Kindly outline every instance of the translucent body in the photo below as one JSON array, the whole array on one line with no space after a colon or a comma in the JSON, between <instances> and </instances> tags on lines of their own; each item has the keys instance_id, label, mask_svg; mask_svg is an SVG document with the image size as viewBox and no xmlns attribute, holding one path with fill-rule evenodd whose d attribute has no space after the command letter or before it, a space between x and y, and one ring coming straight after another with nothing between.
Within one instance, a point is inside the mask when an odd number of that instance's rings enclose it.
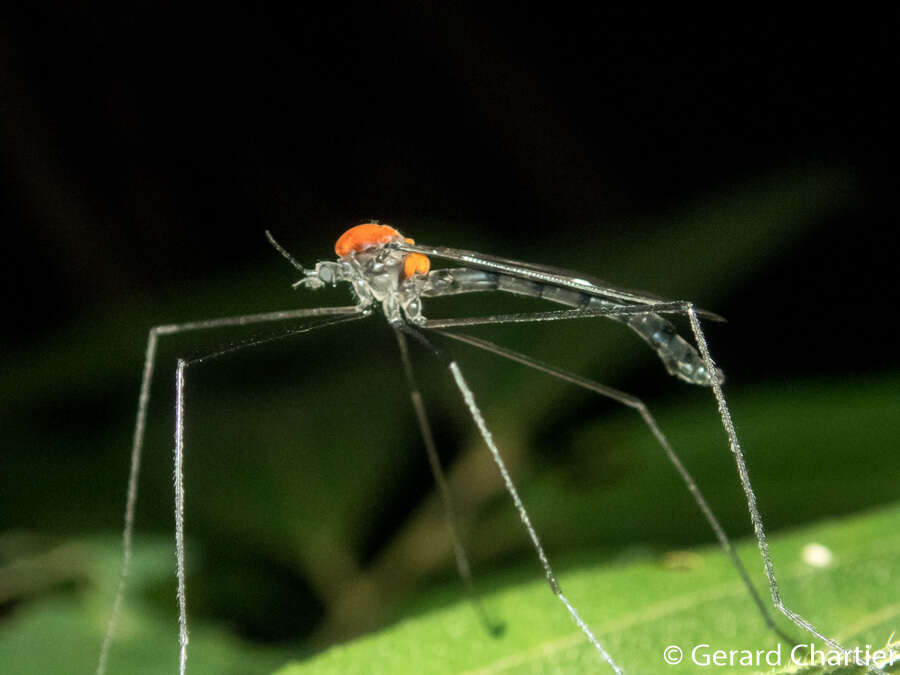
<instances>
[{"instance_id":1,"label":"translucent body","mask_svg":"<svg viewBox=\"0 0 900 675\"><path fill-rule=\"evenodd\" d=\"M415 242L388 226L369 223L351 228L338 239L335 250L342 257L336 262L319 262L313 270L305 270L306 278L299 283L311 288L342 282L351 283L361 307L369 307L375 300L381 303L386 317L393 325L403 321L402 311L408 321L419 326L425 322L421 298L485 291L500 291L540 298L590 312L621 307L625 304L639 306L649 300L656 304L659 299L588 280L561 270L474 254L446 249L422 249L452 260L462 259L474 267L429 271L429 258L420 250L410 250ZM625 323L636 332L656 351L669 373L689 383L705 386L711 384L708 371L696 349L680 336L669 321L654 312L642 312L629 315L610 317ZM725 377L718 370L715 377L721 383Z\"/></svg>"}]
</instances>

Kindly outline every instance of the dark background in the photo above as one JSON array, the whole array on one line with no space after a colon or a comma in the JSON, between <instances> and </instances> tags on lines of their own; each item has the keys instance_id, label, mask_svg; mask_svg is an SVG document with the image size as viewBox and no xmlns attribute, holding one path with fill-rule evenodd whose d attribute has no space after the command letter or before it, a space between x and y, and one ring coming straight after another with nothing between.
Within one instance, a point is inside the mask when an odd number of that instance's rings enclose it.
<instances>
[{"instance_id":1,"label":"dark background","mask_svg":"<svg viewBox=\"0 0 900 675\"><path fill-rule=\"evenodd\" d=\"M330 258L334 240L346 227L373 218L392 224L417 240L575 268L667 296L689 297L730 319L711 329L713 349L737 391L798 381L819 388L897 372L896 332L892 327L897 244L895 120L888 100L896 78L895 17L771 13L714 15L545 11L495 6L400 2L384 6L239 10L119 6L111 10L56 8L0 23L0 207L5 295L2 512L7 531L44 538L4 553L10 560L69 538L118 531L145 329L156 323L348 301L339 291L311 297L290 291L293 274L261 235L268 228L304 263ZM237 634L264 641L301 640L320 629L330 603L321 589L345 583L295 560L312 535L279 545L298 513L254 539L253 507L265 514L267 483L256 485L252 457L260 436L287 421L270 408L285 391L295 396L281 441L300 431L306 396L343 421L317 436L325 446L354 426L403 455L419 452L397 371L379 371L390 339L359 332L348 338L316 339L303 348L277 346L210 373L196 406L216 424L242 411L249 425L209 460L224 468L249 455L248 471L222 469L216 480L195 476L194 544L209 551L194 592L197 621L225 619ZM432 490L424 461L386 460L393 473L354 463L363 449L350 441L344 473L356 475L356 488L328 484L329 498L347 504L352 555L364 569ZM176 353L198 354L243 334L185 343L161 355L157 402L138 522L143 532L170 533L167 474L171 367ZM575 355L569 366L593 364L588 373L667 405L680 391L632 338L626 367L581 360L558 335L528 344L545 357ZM887 501L897 492L863 485L845 500L804 499L772 517L778 526ZM552 444L599 411L584 399L559 399L542 418L534 443ZM680 535L664 527L583 536L583 548L709 540L701 525ZM361 396L375 388L398 410L397 430L384 434ZM447 458L456 457L467 427L437 414ZM5 617L60 587L49 584L4 598ZM293 468L301 493L323 488L308 464ZM537 449L534 467L564 465L567 454ZM235 599L234 582L252 570L255 596ZM523 539L484 561L512 559L527 550ZM230 492L228 478L256 489L243 503ZM748 531L735 492L735 532ZM252 405L266 405L274 419L260 423ZM473 297L456 311L493 306ZM333 559L316 534L321 566ZM169 610L169 583L155 593ZM449 557L428 573L449 574ZM362 630L362 624L330 635L339 638Z\"/></svg>"}]
</instances>

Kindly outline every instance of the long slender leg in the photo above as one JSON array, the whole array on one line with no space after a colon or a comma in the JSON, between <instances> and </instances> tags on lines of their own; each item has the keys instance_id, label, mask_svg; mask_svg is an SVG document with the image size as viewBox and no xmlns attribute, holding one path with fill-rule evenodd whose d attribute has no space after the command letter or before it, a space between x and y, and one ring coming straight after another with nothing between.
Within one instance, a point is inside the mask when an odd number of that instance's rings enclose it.
<instances>
[{"instance_id":1,"label":"long slender leg","mask_svg":"<svg viewBox=\"0 0 900 675\"><path fill-rule=\"evenodd\" d=\"M468 411L488 448L504 482L507 491L512 499L519 516L527 532L543 568L551 590L565 607L574 621L617 675L622 675L623 671L614 661L611 656L599 642L585 621L581 618L576 609L564 594L529 516L491 433L456 360L448 359L417 330L408 326L399 327L410 333L440 357L445 360Z\"/></svg>"},{"instance_id":2,"label":"long slender leg","mask_svg":"<svg viewBox=\"0 0 900 675\"><path fill-rule=\"evenodd\" d=\"M179 615L179 674L184 675L186 669L188 637L186 598L185 551L184 538L184 477L183 466L184 444L184 373L186 361L179 358L176 371L176 412L175 435L174 474L176 563L177 591L177 600Z\"/></svg>"},{"instance_id":3,"label":"long slender leg","mask_svg":"<svg viewBox=\"0 0 900 675\"><path fill-rule=\"evenodd\" d=\"M706 501L695 480L681 461L644 402L638 398L626 393L551 365L483 339L447 331L437 331L443 335L516 362L593 392L622 404L637 411L666 454L693 497L696 503L714 532L722 548L731 560L768 627L782 639L793 645L794 640L779 629L773 620L765 604L754 587L744 566L732 545L726 533Z\"/></svg>"},{"instance_id":4,"label":"long slender leg","mask_svg":"<svg viewBox=\"0 0 900 675\"><path fill-rule=\"evenodd\" d=\"M490 634L497 635L501 628L491 622L479 600L474 588L470 564L458 528L451 492L440 462L431 428L409 355L408 346L404 333L395 326L394 330L401 356L404 371L411 399L431 470L435 479L444 508L445 516L454 551L456 563L459 574L479 616Z\"/></svg>"},{"instance_id":5,"label":"long slender leg","mask_svg":"<svg viewBox=\"0 0 900 675\"><path fill-rule=\"evenodd\" d=\"M773 603L777 609L799 627L812 634L833 648L840 651L858 665L864 667L871 673L883 673L883 670L865 662L857 653L847 650L834 640L825 636L807 620L786 606L782 600L771 557L761 515L758 508L756 496L751 484L746 463L727 403L720 383L713 378L711 384L720 415L737 468L740 481L745 494L751 520L764 565ZM714 363L711 357L707 342L695 309L690 303L685 303L685 309L701 356L710 372L716 372Z\"/></svg>"},{"instance_id":6,"label":"long slender leg","mask_svg":"<svg viewBox=\"0 0 900 675\"><path fill-rule=\"evenodd\" d=\"M360 314L356 314L319 323L296 328L276 336L252 340L190 360L178 359L176 371L176 408L174 470L176 564L177 590L177 600L179 612L179 675L185 675L186 670L188 635L186 600L185 547L184 536L184 478L183 467L184 445L184 372L188 366L199 364L251 347L290 337L320 328L358 319Z\"/></svg>"},{"instance_id":7,"label":"long slender leg","mask_svg":"<svg viewBox=\"0 0 900 675\"><path fill-rule=\"evenodd\" d=\"M746 498L748 509L763 562L773 604L776 608L796 625L842 653L855 664L866 667L869 673L884 673L881 669L866 663L855 653L842 647L838 642L824 635L810 622L786 606L782 600L769 550L764 527L743 454L725 398L718 378L710 378L709 384L713 389L719 412L737 467L739 479ZM533 313L526 313L444 320L428 320L421 325L425 328L441 328L485 324L514 323L607 316L614 317L648 312L660 314L667 313L683 314L687 316L704 365L708 373L717 373L698 316L698 312L690 302L668 302L652 305L616 306L591 310L568 310Z\"/></svg>"},{"instance_id":8,"label":"long slender leg","mask_svg":"<svg viewBox=\"0 0 900 675\"><path fill-rule=\"evenodd\" d=\"M362 315L362 310L355 306L340 307L320 308L280 311L220 318L177 324L158 325L150 329L147 342L131 452L122 541L122 560L112 608L98 659L97 675L104 675L109 651L118 621L133 554L133 531L144 435L159 336L192 331L316 317L339 316L357 317Z\"/></svg>"}]
</instances>

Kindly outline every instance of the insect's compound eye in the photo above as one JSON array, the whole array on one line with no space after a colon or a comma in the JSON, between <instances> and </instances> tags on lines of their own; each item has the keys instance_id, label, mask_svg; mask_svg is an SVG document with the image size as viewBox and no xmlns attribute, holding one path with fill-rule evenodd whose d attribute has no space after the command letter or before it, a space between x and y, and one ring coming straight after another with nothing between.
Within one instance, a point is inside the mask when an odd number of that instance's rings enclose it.
<instances>
[{"instance_id":1,"label":"insect's compound eye","mask_svg":"<svg viewBox=\"0 0 900 675\"><path fill-rule=\"evenodd\" d=\"M332 269L329 267L322 266L318 271L318 275L320 280L326 284L330 284L334 283L335 279L335 275Z\"/></svg>"}]
</instances>

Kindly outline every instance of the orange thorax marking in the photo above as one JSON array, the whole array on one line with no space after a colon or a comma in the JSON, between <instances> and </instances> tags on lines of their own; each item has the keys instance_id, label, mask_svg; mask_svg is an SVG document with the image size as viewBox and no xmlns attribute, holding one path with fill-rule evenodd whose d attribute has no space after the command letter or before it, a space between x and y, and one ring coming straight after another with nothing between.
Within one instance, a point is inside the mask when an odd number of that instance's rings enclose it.
<instances>
[{"instance_id":1,"label":"orange thorax marking","mask_svg":"<svg viewBox=\"0 0 900 675\"><path fill-rule=\"evenodd\" d=\"M375 223L366 223L351 228L342 234L335 245L335 253L340 257L348 256L352 252L359 252L394 241L402 240L410 244L414 244L414 240L404 237L395 229L389 226ZM427 274L430 268L430 261L424 254L412 253L406 256L404 260L404 274L407 279L416 274Z\"/></svg>"},{"instance_id":2,"label":"orange thorax marking","mask_svg":"<svg viewBox=\"0 0 900 675\"><path fill-rule=\"evenodd\" d=\"M404 271L406 280L415 274L427 274L430 269L430 261L428 257L423 254L417 253L409 253L405 259L404 264Z\"/></svg>"},{"instance_id":3,"label":"orange thorax marking","mask_svg":"<svg viewBox=\"0 0 900 675\"><path fill-rule=\"evenodd\" d=\"M335 246L335 252L340 257L344 257L353 252L358 252L396 240L402 239L400 233L391 226L368 223L352 227L341 235Z\"/></svg>"}]
</instances>

